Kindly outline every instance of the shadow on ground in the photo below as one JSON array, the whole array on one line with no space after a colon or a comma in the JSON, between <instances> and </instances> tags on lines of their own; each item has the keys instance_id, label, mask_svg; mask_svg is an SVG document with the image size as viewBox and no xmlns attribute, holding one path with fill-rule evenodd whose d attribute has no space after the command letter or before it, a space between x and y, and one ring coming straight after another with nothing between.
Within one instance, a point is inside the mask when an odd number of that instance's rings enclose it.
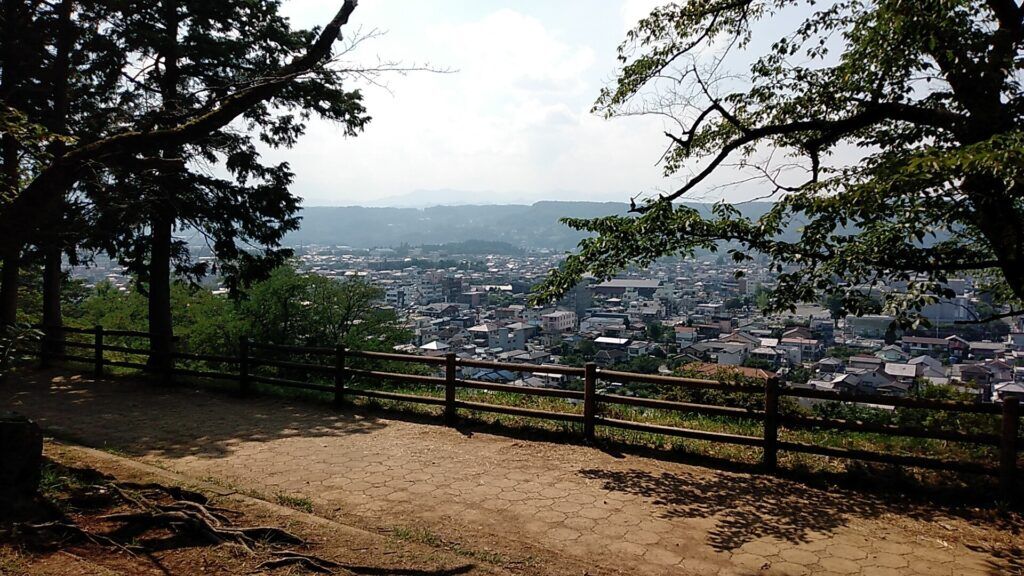
<instances>
[{"instance_id":1,"label":"shadow on ground","mask_svg":"<svg viewBox=\"0 0 1024 576\"><path fill-rule=\"evenodd\" d=\"M289 438L319 438L371 434L387 427L390 419L437 424L438 420L430 415L348 406L338 409L304 399L269 396L228 400L227 393L181 387L163 388L134 379L94 379L55 371L22 372L0 391L0 406L29 414L53 434L95 447L110 449L132 456L223 458L231 454L235 445ZM1017 533L1022 529L1017 521L991 512L979 512L960 503L956 506L916 505L909 501L858 490L824 490L796 481L767 476L729 473L722 470L752 472L751 467L722 460L671 458L718 469L715 473L677 471L656 473L613 466L583 468L580 476L601 482L606 490L634 494L648 499L665 518L715 518L716 524L708 533L707 544L719 551L728 551L765 536L795 543L807 542L819 534L830 534L856 518L871 519L892 512L931 522L937 514L956 516ZM503 427L465 422L459 429L468 436L475 431L563 443L576 441L565 433ZM1002 570L1024 568L1024 556L1019 547L986 550L997 558ZM612 444L602 445L607 454L622 459L621 452L663 458L670 454ZM66 417L78 413L89 417Z\"/></svg>"},{"instance_id":2,"label":"shadow on ground","mask_svg":"<svg viewBox=\"0 0 1024 576\"><path fill-rule=\"evenodd\" d=\"M928 522L936 522L944 514L963 517L973 522L982 522L1015 535L1020 534L1022 527L1015 517L975 510L951 510L897 503L871 495L848 491L825 491L807 487L792 481L764 476L737 475L728 473L702 474L682 472L653 473L637 469L621 470L590 468L578 472L582 477L601 482L604 489L643 497L660 510L661 517L691 519L714 518L717 523L707 531L707 544L717 551L730 552L749 542L764 538L773 538L798 545L830 535L856 518L875 519L892 513ZM1024 574L1024 551L1020 547L992 543L968 547L989 556L991 574Z\"/></svg>"},{"instance_id":3,"label":"shadow on ground","mask_svg":"<svg viewBox=\"0 0 1024 576\"><path fill-rule=\"evenodd\" d=\"M815 534L830 533L847 524L851 517L876 517L885 510L892 511L891 504L883 504L848 493L834 495L772 478L726 474L705 475L663 472L658 475L639 470L620 471L600 469L580 470L581 477L602 481L605 490L623 492L647 498L660 509L663 517L688 519L717 517L717 525L708 532L708 544L718 551L730 551L758 538L771 537L794 543L808 543Z\"/></svg>"},{"instance_id":4,"label":"shadow on ground","mask_svg":"<svg viewBox=\"0 0 1024 576\"><path fill-rule=\"evenodd\" d=\"M324 410L322 406L301 400L276 397L234 398L231 412L225 410L225 392L198 391L183 387L167 388L128 379L93 379L87 376L42 371L21 373L0 391L0 404L6 409L22 412L36 420L48 432L85 445L135 456L219 458L230 454L234 445L246 442L263 442L292 437L328 437L371 433L387 426L387 422L369 414L359 414L346 410ZM88 418L67 418L68 414L87 414Z\"/></svg>"}]
</instances>

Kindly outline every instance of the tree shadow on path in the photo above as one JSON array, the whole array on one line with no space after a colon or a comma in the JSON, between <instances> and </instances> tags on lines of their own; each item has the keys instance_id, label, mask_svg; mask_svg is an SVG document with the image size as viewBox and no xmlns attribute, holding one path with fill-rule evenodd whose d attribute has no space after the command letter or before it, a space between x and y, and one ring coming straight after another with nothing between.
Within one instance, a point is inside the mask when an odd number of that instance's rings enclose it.
<instances>
[{"instance_id":1,"label":"tree shadow on path","mask_svg":"<svg viewBox=\"0 0 1024 576\"><path fill-rule=\"evenodd\" d=\"M754 475L738 475L726 473L698 474L683 472L668 472L654 473L636 469L626 470L584 469L579 472L585 478L602 481L604 490L622 492L647 498L658 508L663 518L697 519L714 517L718 521L708 532L708 545L718 551L730 551L759 538L770 537L793 543L806 543L845 526L851 518L876 518L883 513L893 511L895 506L851 493L829 493L779 479Z\"/></svg>"},{"instance_id":2,"label":"tree shadow on path","mask_svg":"<svg viewBox=\"0 0 1024 576\"><path fill-rule=\"evenodd\" d=\"M263 397L242 399L207 390L199 391L183 387L165 388L135 380L99 379L48 372L21 373L0 391L0 405L34 419L49 433L93 447L116 450L129 456L192 457L211 459L228 457L237 445L252 442L266 442L286 438L314 438L369 434L387 427L387 421L351 410L334 410L297 398Z\"/></svg>"}]
</instances>

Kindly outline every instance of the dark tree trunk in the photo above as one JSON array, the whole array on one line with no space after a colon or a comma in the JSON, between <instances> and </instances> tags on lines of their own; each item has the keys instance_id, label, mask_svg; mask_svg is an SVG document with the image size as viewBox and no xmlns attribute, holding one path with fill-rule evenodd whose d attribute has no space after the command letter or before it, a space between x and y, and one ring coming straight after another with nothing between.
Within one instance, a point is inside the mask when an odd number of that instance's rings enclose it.
<instances>
[{"instance_id":1,"label":"dark tree trunk","mask_svg":"<svg viewBox=\"0 0 1024 576\"><path fill-rule=\"evenodd\" d=\"M10 325L16 321L18 304L18 292L20 257L20 249L12 249L8 248L2 256L3 264L2 275L0 275L0 326Z\"/></svg>"},{"instance_id":2,"label":"dark tree trunk","mask_svg":"<svg viewBox=\"0 0 1024 576\"><path fill-rule=\"evenodd\" d=\"M176 172L161 173L151 221L149 276L149 328L151 335L150 366L164 374L169 369L171 349L173 338L173 326L170 297L172 232L176 218L172 198L180 189ZM160 81L160 92L167 126L173 125L179 106L180 70L178 66L178 30L181 22L176 0L164 0L162 6L164 24L167 34L160 52L163 62L163 69ZM182 150L179 146L171 146L161 151L165 158L180 158Z\"/></svg>"},{"instance_id":3,"label":"dark tree trunk","mask_svg":"<svg viewBox=\"0 0 1024 576\"><path fill-rule=\"evenodd\" d=\"M17 308L21 244L15 232L5 231L0 256L4 264L0 277L0 327L15 323ZM3 62L0 68L0 102L7 104L13 93L17 84L17 70L15 65L17 28L19 21L20 3L7 0L2 3L3 30L2 49ZM0 160L3 164L0 185L6 192L15 193L19 186L18 152L16 139L11 134L4 134L0 139Z\"/></svg>"},{"instance_id":4,"label":"dark tree trunk","mask_svg":"<svg viewBox=\"0 0 1024 576\"><path fill-rule=\"evenodd\" d=\"M59 246L51 246L46 249L43 274L43 296L42 325L47 328L62 326L61 286L63 282L62 261L62 253ZM45 344L49 354L62 354L64 349L63 330L47 330Z\"/></svg>"},{"instance_id":5,"label":"dark tree trunk","mask_svg":"<svg viewBox=\"0 0 1024 576\"><path fill-rule=\"evenodd\" d=\"M62 255L65 245L62 232L67 190L62 190L59 209L55 210L51 219L52 225L44 242L43 301L42 322L45 327L62 327L62 310L61 299L63 279L62 266ZM63 134L67 128L69 79L70 71L70 53L75 40L74 29L71 20L74 4L74 0L62 0L59 10L60 23L51 80L53 96L53 106L48 128L54 133ZM48 333L47 343L50 353L63 354L63 331L57 330ZM52 146L53 156L58 157L64 154L66 145L58 139Z\"/></svg>"},{"instance_id":6,"label":"dark tree trunk","mask_svg":"<svg viewBox=\"0 0 1024 576\"><path fill-rule=\"evenodd\" d=\"M18 304L19 276L22 245L15 233L9 233L10 237L4 239L0 257L3 261L3 269L0 278L0 326L13 324L16 319ZM19 169L18 162L19 158L17 142L11 135L5 134L0 141L3 148L2 158L3 164L2 186L14 190L18 187Z\"/></svg>"},{"instance_id":7,"label":"dark tree trunk","mask_svg":"<svg viewBox=\"0 0 1024 576\"><path fill-rule=\"evenodd\" d=\"M170 251L174 218L165 210L158 208L151 221L151 235L150 258L148 270L149 282L149 290L148 307L150 339L150 367L158 370L167 369L170 356L173 331L170 297L170 272L171 266Z\"/></svg>"}]
</instances>

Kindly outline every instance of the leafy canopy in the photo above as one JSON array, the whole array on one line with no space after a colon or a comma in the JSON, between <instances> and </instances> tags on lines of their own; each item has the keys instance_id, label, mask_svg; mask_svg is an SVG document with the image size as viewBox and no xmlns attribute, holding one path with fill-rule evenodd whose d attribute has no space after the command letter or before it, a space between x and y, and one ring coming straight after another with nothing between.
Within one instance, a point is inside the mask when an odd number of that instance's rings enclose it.
<instances>
[{"instance_id":1,"label":"leafy canopy","mask_svg":"<svg viewBox=\"0 0 1024 576\"><path fill-rule=\"evenodd\" d=\"M665 175L689 174L678 189L634 204L631 216L564 220L570 227L594 233L538 288L537 299L550 299L568 290L587 272L606 279L630 264L645 266L660 257L727 248L734 262L746 262L756 253L765 254L780 281L763 308L775 312L827 296L838 302L836 312L864 314L876 288L884 284L907 286L899 295L889 294L885 308L907 324L918 322L921 307L951 294L944 281L970 273L998 300L1013 306L996 316L1014 315L1024 299L1024 103L1021 81L1024 10L1011 0L841 0L829 3L791 0L692 0L656 9L633 29L619 49L620 68L616 81L601 92L593 110L608 117L654 113L677 126L665 132L669 146L663 159ZM716 204L710 218L672 201L708 188L711 178L731 169L762 184L764 196L777 201L763 217L747 218L726 202ZM796 28L781 38L776 34L783 15L806 14ZM798 241L783 241L783 231L799 229ZM774 42L764 47L762 35L774 35Z\"/></svg>"}]
</instances>

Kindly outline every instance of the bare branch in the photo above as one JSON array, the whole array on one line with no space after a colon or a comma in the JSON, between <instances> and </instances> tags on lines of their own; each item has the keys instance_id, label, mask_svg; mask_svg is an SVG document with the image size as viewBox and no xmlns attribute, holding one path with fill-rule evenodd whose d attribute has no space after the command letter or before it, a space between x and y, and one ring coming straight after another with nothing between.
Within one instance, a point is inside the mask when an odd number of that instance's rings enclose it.
<instances>
[{"instance_id":1,"label":"bare branch","mask_svg":"<svg viewBox=\"0 0 1024 576\"><path fill-rule=\"evenodd\" d=\"M983 324L998 320L1024 315L1024 310L1017 310L1011 309L1010 311L981 318L976 317L971 320L960 320L954 321L954 324L959 325L970 325Z\"/></svg>"}]
</instances>

